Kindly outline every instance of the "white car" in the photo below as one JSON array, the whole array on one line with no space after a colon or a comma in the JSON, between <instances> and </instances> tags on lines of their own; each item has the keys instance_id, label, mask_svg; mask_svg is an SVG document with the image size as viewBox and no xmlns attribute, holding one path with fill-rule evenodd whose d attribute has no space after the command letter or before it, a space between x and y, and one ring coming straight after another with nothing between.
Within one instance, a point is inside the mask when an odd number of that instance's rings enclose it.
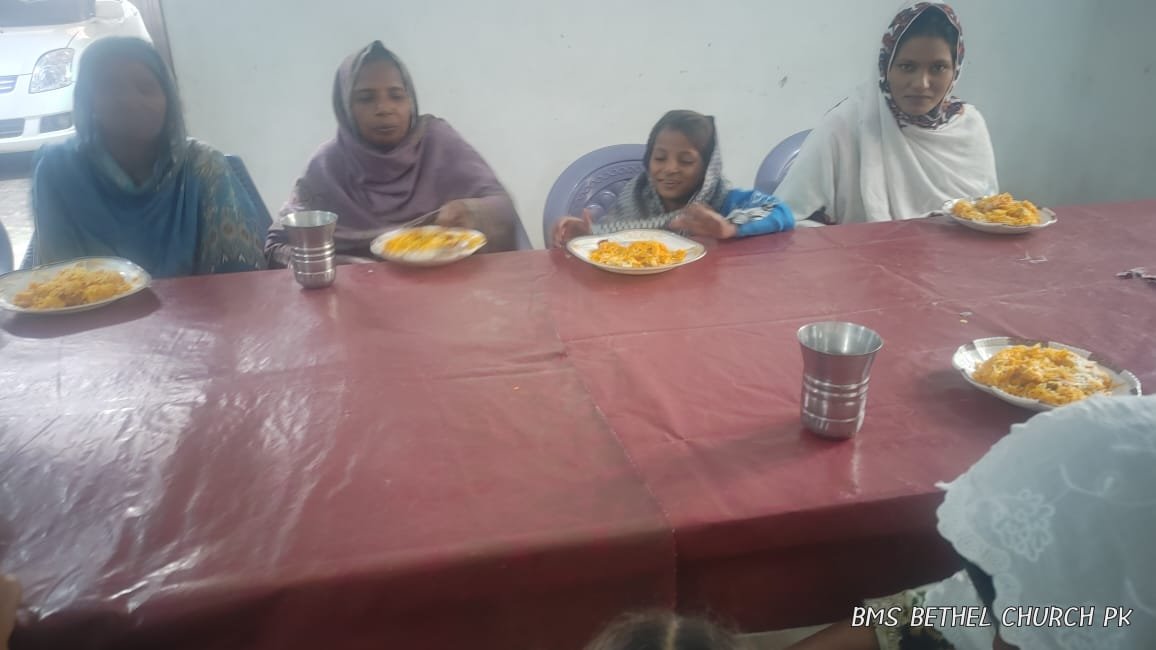
<instances>
[{"instance_id":1,"label":"white car","mask_svg":"<svg viewBox=\"0 0 1156 650\"><path fill-rule=\"evenodd\" d=\"M43 144L67 139L75 133L73 115L73 88L76 66L86 47L100 38L108 36L128 36L151 40L138 9L126 0L0 0L0 153L36 151Z\"/></svg>"}]
</instances>

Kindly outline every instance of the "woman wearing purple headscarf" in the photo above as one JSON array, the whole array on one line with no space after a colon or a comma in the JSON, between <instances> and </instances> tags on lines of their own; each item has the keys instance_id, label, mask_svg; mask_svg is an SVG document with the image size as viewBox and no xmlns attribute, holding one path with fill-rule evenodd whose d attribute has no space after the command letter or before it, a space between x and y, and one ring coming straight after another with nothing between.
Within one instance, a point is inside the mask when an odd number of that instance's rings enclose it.
<instances>
[{"instance_id":1,"label":"woman wearing purple headscarf","mask_svg":"<svg viewBox=\"0 0 1156 650\"><path fill-rule=\"evenodd\" d=\"M486 162L447 122L431 115L420 115L412 81L403 63L378 40L346 58L336 74L332 100L338 124L338 136L322 145L308 164L280 215L303 210L324 210L338 214L335 242L339 256L369 258L369 244L381 233L436 211L428 220L439 225L475 228L486 234L488 243L482 252L514 250L517 215L511 199ZM287 237L279 222L270 228L265 250L271 264L283 266L288 262Z\"/></svg>"}]
</instances>

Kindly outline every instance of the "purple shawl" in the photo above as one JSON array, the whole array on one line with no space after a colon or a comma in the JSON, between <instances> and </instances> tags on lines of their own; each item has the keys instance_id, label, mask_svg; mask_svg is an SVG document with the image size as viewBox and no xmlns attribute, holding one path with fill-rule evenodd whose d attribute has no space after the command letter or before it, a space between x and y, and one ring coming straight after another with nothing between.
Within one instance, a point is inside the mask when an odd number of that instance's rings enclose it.
<instances>
[{"instance_id":1,"label":"purple shawl","mask_svg":"<svg viewBox=\"0 0 1156 650\"><path fill-rule=\"evenodd\" d=\"M463 199L479 222L508 226L518 220L511 199L484 159L445 121L430 115L419 116L416 95L410 75L403 63L377 40L344 60L336 75L332 101L339 129L335 138L323 144L312 157L280 215L303 210L325 210L338 214L335 241L338 252L364 255L373 239L387 230L438 209L449 201ZM383 55L398 66L413 105L410 132L400 144L387 151L366 143L358 133L351 109L353 88L362 65L371 53ZM278 223L271 228L266 250L274 261L283 262L286 238Z\"/></svg>"}]
</instances>

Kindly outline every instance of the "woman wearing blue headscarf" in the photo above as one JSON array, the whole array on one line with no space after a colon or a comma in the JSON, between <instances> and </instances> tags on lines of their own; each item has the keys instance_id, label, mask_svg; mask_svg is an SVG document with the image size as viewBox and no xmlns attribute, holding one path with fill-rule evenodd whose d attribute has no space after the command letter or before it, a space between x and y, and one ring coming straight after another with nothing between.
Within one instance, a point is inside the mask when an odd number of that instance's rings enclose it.
<instances>
[{"instance_id":1,"label":"woman wearing blue headscarf","mask_svg":"<svg viewBox=\"0 0 1156 650\"><path fill-rule=\"evenodd\" d=\"M130 259L158 277L245 271L264 268L263 242L268 224L221 153L203 143L187 138L174 80L156 50L142 39L104 38L90 46L79 63L74 108L77 136L70 141L41 149L35 164L32 187L35 233L27 262L41 264L87 256L117 256Z\"/></svg>"}]
</instances>

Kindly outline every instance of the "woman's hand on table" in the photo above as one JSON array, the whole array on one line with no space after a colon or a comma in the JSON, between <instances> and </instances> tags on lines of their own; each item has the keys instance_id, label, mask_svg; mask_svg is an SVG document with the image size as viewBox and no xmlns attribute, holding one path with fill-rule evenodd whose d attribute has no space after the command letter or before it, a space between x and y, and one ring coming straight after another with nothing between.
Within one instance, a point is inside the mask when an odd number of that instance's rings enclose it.
<instances>
[{"instance_id":1,"label":"woman's hand on table","mask_svg":"<svg viewBox=\"0 0 1156 650\"><path fill-rule=\"evenodd\" d=\"M718 239L728 239L737 236L737 226L724 218L708 206L701 203L691 203L670 224L670 229L685 231L694 236L700 236Z\"/></svg>"},{"instance_id":2,"label":"woman's hand on table","mask_svg":"<svg viewBox=\"0 0 1156 650\"><path fill-rule=\"evenodd\" d=\"M572 239L576 237L589 235L593 233L592 219L589 210L584 210L581 218L575 217L565 217L557 221L553 230L552 245L559 248L563 247Z\"/></svg>"},{"instance_id":3,"label":"woman's hand on table","mask_svg":"<svg viewBox=\"0 0 1156 650\"><path fill-rule=\"evenodd\" d=\"M472 211L467 203L463 200L453 200L442 206L435 217L433 224L444 227L455 228L477 229Z\"/></svg>"}]
</instances>

